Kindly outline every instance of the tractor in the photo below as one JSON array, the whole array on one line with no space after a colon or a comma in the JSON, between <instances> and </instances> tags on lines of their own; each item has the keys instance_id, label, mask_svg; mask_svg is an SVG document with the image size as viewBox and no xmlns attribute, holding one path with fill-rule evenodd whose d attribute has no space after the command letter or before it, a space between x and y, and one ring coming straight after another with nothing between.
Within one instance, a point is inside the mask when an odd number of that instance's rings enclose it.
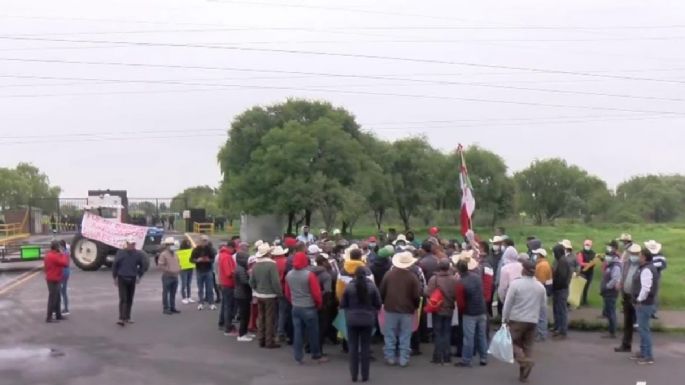
<instances>
[{"instance_id":1,"label":"tractor","mask_svg":"<svg viewBox=\"0 0 685 385\"><path fill-rule=\"evenodd\" d=\"M99 241L84 237L80 232L74 236L71 245L71 258L76 266L85 271L94 271L99 269L103 265L111 267L118 248L103 243ZM96 215L108 221L120 223L124 222L127 216L126 207L127 202L124 191L123 196L119 196L107 193L94 195L89 194L84 210ZM148 230L143 247L143 251L152 256L156 255L159 251L162 238L165 230L151 226Z\"/></svg>"}]
</instances>

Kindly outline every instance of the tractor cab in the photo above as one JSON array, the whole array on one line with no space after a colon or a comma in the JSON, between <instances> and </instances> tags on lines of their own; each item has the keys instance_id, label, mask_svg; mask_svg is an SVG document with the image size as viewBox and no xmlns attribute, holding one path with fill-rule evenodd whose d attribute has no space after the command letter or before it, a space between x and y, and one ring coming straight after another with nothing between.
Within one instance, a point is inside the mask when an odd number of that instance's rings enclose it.
<instances>
[{"instance_id":1,"label":"tractor cab","mask_svg":"<svg viewBox=\"0 0 685 385\"><path fill-rule=\"evenodd\" d=\"M87 199L87 203L84 207L85 210L101 217L109 221L121 223L123 220L124 205L123 207L121 197L106 194L95 196L89 196Z\"/></svg>"}]
</instances>

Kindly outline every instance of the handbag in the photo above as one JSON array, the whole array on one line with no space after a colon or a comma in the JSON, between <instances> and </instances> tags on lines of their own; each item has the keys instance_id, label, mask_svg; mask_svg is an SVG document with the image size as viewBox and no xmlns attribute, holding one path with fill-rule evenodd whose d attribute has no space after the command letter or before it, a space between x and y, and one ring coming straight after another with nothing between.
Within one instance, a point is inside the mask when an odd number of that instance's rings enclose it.
<instances>
[{"instance_id":1,"label":"handbag","mask_svg":"<svg viewBox=\"0 0 685 385\"><path fill-rule=\"evenodd\" d=\"M437 287L430 295L424 308L425 313L437 313L442 307L444 303L445 297L441 290Z\"/></svg>"}]
</instances>

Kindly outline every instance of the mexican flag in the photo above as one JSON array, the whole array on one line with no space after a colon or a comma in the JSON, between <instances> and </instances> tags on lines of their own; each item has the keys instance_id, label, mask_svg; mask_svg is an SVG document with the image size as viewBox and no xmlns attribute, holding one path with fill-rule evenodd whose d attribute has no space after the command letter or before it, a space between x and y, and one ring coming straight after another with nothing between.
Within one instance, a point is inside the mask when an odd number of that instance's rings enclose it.
<instances>
[{"instance_id":1,"label":"mexican flag","mask_svg":"<svg viewBox=\"0 0 685 385\"><path fill-rule=\"evenodd\" d=\"M476 206L476 202L473 193L472 185L470 181L467 168L464 157L464 148L459 144L458 151L461 160L460 175L460 186L462 194L460 214L461 230L462 235L466 236L466 232L472 228L471 219Z\"/></svg>"}]
</instances>

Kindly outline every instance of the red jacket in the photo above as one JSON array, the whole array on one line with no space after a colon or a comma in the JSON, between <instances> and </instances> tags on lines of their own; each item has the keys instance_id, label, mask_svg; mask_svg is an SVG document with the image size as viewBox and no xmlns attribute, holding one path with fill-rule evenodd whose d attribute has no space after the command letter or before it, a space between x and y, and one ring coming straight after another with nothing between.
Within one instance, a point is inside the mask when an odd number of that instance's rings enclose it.
<instances>
[{"instance_id":1,"label":"red jacket","mask_svg":"<svg viewBox=\"0 0 685 385\"><path fill-rule=\"evenodd\" d=\"M281 284L281 288L285 286L285 281L287 262L287 258L286 254L281 256L274 256L273 259L275 261L277 268Z\"/></svg>"},{"instance_id":2,"label":"red jacket","mask_svg":"<svg viewBox=\"0 0 685 385\"><path fill-rule=\"evenodd\" d=\"M220 284L222 287L235 288L234 271L235 273L236 263L230 250L226 247L222 247L219 252L219 265L218 272Z\"/></svg>"},{"instance_id":3,"label":"red jacket","mask_svg":"<svg viewBox=\"0 0 685 385\"><path fill-rule=\"evenodd\" d=\"M51 282L60 282L63 277L63 271L65 267L68 267L69 263L68 257L64 254L58 251L50 250L46 255L44 259L44 270L46 281Z\"/></svg>"}]
</instances>

